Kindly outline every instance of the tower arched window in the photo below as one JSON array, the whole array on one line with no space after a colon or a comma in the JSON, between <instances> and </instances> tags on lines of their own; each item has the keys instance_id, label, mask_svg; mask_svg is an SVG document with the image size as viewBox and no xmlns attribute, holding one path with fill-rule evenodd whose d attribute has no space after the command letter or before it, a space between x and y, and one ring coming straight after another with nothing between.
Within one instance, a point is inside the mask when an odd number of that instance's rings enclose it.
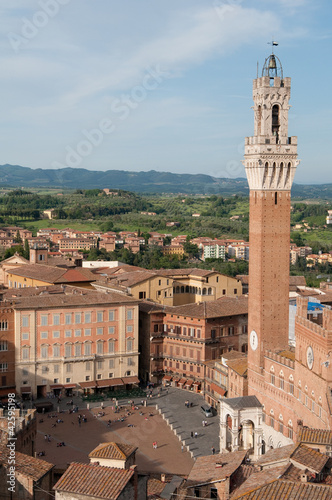
<instances>
[{"instance_id":1,"label":"tower arched window","mask_svg":"<svg viewBox=\"0 0 332 500\"><path fill-rule=\"evenodd\" d=\"M262 116L261 105L258 106L257 115L257 134L258 136L261 135L261 122Z\"/></svg>"},{"instance_id":2,"label":"tower arched window","mask_svg":"<svg viewBox=\"0 0 332 500\"><path fill-rule=\"evenodd\" d=\"M276 103L272 108L272 133L275 137L276 135L276 143L278 143L279 139L280 118L279 113L280 109L278 105Z\"/></svg>"}]
</instances>

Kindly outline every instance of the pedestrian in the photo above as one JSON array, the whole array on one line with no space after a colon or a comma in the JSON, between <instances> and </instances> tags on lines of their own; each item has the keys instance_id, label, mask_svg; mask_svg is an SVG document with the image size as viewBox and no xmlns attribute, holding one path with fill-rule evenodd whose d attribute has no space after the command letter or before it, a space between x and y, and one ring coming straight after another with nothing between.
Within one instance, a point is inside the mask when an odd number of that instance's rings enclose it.
<instances>
[{"instance_id":1,"label":"pedestrian","mask_svg":"<svg viewBox=\"0 0 332 500\"><path fill-rule=\"evenodd\" d=\"M195 437L194 436L194 434L192 430L191 432L190 435L191 433L191 438Z\"/></svg>"},{"instance_id":2,"label":"pedestrian","mask_svg":"<svg viewBox=\"0 0 332 500\"><path fill-rule=\"evenodd\" d=\"M197 438L198 434L198 433L196 430L194 434L195 438Z\"/></svg>"},{"instance_id":3,"label":"pedestrian","mask_svg":"<svg viewBox=\"0 0 332 500\"><path fill-rule=\"evenodd\" d=\"M46 442L48 437L46 433L44 436L44 437L45 440Z\"/></svg>"},{"instance_id":4,"label":"pedestrian","mask_svg":"<svg viewBox=\"0 0 332 500\"><path fill-rule=\"evenodd\" d=\"M51 436L49 434L48 436L48 442L52 441L51 440Z\"/></svg>"},{"instance_id":5,"label":"pedestrian","mask_svg":"<svg viewBox=\"0 0 332 500\"><path fill-rule=\"evenodd\" d=\"M184 450L184 446L182 444L181 446L181 452L185 451Z\"/></svg>"},{"instance_id":6,"label":"pedestrian","mask_svg":"<svg viewBox=\"0 0 332 500\"><path fill-rule=\"evenodd\" d=\"M215 449L212 445L211 452L212 450L212 455L216 454L215 453Z\"/></svg>"},{"instance_id":7,"label":"pedestrian","mask_svg":"<svg viewBox=\"0 0 332 500\"><path fill-rule=\"evenodd\" d=\"M203 419L202 424L203 428L205 425L205 421Z\"/></svg>"}]
</instances>

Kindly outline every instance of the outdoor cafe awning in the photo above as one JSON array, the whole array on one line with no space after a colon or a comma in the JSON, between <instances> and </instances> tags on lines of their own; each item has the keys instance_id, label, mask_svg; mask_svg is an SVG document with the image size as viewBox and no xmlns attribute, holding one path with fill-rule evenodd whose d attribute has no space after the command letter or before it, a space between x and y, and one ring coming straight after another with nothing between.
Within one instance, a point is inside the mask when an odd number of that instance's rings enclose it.
<instances>
[{"instance_id":1,"label":"outdoor cafe awning","mask_svg":"<svg viewBox=\"0 0 332 500\"><path fill-rule=\"evenodd\" d=\"M126 377L122 377L123 382L126 384L139 384L140 382L138 377L136 376L130 376Z\"/></svg>"},{"instance_id":2,"label":"outdoor cafe awning","mask_svg":"<svg viewBox=\"0 0 332 500\"><path fill-rule=\"evenodd\" d=\"M62 389L63 387L63 385L61 384L52 384L54 385L50 385L50 389L52 390L57 389Z\"/></svg>"},{"instance_id":3,"label":"outdoor cafe awning","mask_svg":"<svg viewBox=\"0 0 332 500\"><path fill-rule=\"evenodd\" d=\"M82 382L79 382L79 384L83 389L90 388L95 388L96 386L96 381L86 381Z\"/></svg>"},{"instance_id":4,"label":"outdoor cafe awning","mask_svg":"<svg viewBox=\"0 0 332 500\"><path fill-rule=\"evenodd\" d=\"M68 383L70 384L65 384L62 386L66 389L72 389L76 388L76 384L72 383Z\"/></svg>"},{"instance_id":5,"label":"outdoor cafe awning","mask_svg":"<svg viewBox=\"0 0 332 500\"><path fill-rule=\"evenodd\" d=\"M31 393L32 391L31 392L31 387L29 386L24 386L22 387L21 388L21 394L26 393Z\"/></svg>"},{"instance_id":6,"label":"outdoor cafe awning","mask_svg":"<svg viewBox=\"0 0 332 500\"><path fill-rule=\"evenodd\" d=\"M184 385L186 383L187 379L183 378L177 383L180 385Z\"/></svg>"}]
</instances>

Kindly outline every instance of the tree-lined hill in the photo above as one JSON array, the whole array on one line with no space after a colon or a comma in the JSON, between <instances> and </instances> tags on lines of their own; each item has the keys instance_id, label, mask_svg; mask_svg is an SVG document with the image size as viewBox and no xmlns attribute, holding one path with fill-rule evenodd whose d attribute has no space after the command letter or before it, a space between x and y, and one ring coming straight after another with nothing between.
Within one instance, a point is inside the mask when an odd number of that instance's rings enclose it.
<instances>
[{"instance_id":1,"label":"tree-lined hill","mask_svg":"<svg viewBox=\"0 0 332 500\"><path fill-rule=\"evenodd\" d=\"M80 168L46 169L33 169L16 165L0 165L0 187L14 187L29 188L36 187L78 189L109 188L144 193L173 193L196 194L219 194L228 195L237 194L248 195L249 191L247 182L245 178L218 178L202 174L178 174L167 172L148 171L134 172L116 170L100 171L91 171ZM332 184L312 185L293 184L292 196L306 198L317 198L332 199Z\"/></svg>"}]
</instances>

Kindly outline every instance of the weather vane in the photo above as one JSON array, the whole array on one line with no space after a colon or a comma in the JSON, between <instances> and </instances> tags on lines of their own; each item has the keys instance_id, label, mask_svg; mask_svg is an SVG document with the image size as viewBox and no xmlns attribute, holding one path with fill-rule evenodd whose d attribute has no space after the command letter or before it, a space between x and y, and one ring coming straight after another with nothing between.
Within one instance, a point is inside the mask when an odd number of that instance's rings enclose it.
<instances>
[{"instance_id":1,"label":"weather vane","mask_svg":"<svg viewBox=\"0 0 332 500\"><path fill-rule=\"evenodd\" d=\"M277 42L273 40L270 42L267 43L270 44L272 47L272 54L274 54L273 49L274 46L278 46L278 42Z\"/></svg>"}]
</instances>

